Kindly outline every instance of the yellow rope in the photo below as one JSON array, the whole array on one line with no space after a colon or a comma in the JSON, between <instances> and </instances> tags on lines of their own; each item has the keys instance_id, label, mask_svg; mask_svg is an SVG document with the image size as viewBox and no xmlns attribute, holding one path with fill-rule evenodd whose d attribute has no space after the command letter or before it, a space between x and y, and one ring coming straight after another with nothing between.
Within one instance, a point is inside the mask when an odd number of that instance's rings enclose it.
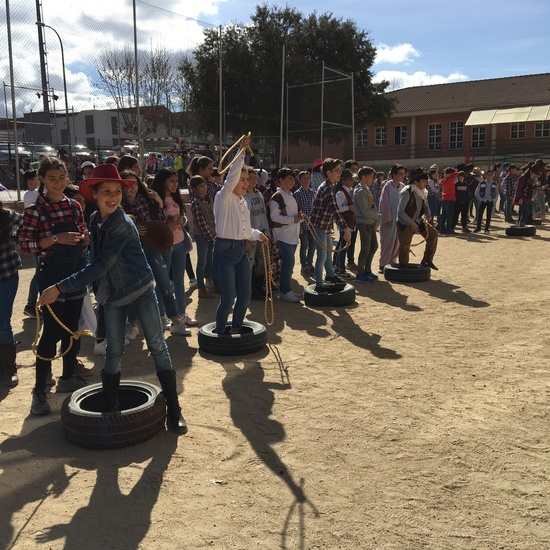
<instances>
[{"instance_id":1,"label":"yellow rope","mask_svg":"<svg viewBox=\"0 0 550 550\"><path fill-rule=\"evenodd\" d=\"M239 151L229 163L225 168L221 169L226 158L231 151L240 144L242 140L246 137L250 138L252 132L248 132L248 136L243 135L228 149L221 159L218 166L218 171L219 175L222 175L229 170L232 165L245 150L247 150L251 153L252 157L254 154L252 150L249 145L245 147L242 147Z\"/></svg>"},{"instance_id":2,"label":"yellow rope","mask_svg":"<svg viewBox=\"0 0 550 550\"><path fill-rule=\"evenodd\" d=\"M262 249L265 277L265 284L266 290L264 306L264 318L268 326L271 326L274 322L274 315L273 288L273 275L272 270L271 257L269 249L269 245L262 243ZM268 320L268 309L270 309L270 316Z\"/></svg>"},{"instance_id":3,"label":"yellow rope","mask_svg":"<svg viewBox=\"0 0 550 550\"><path fill-rule=\"evenodd\" d=\"M64 352L58 354L54 357L50 358L46 358L39 355L36 350L38 343L41 329L40 322L40 310L37 302L35 309L37 322L36 325L35 339L32 345L32 351L37 358L46 361L51 361L65 356L70 350L75 340L77 340L84 335L93 336L92 332L88 330L82 330L74 332L64 325L62 321L55 314L49 304L46 306L54 319L64 330L71 334L69 346Z\"/></svg>"},{"instance_id":4,"label":"yellow rope","mask_svg":"<svg viewBox=\"0 0 550 550\"><path fill-rule=\"evenodd\" d=\"M311 222L310 218L303 214L302 213L303 219L306 223L314 239L319 246L328 253L332 254L340 252L348 248L351 244L351 240L346 243L343 248L335 249L330 249L323 244L320 240L315 229L315 228Z\"/></svg>"}]
</instances>

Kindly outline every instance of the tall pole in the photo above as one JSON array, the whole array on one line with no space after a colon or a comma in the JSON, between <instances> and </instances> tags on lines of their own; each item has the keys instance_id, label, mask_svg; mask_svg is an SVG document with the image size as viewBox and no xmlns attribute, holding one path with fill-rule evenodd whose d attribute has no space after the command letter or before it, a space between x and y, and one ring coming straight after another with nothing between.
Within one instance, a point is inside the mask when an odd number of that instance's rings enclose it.
<instances>
[{"instance_id":1,"label":"tall pole","mask_svg":"<svg viewBox=\"0 0 550 550\"><path fill-rule=\"evenodd\" d=\"M352 128L352 159L355 159L356 151L355 126L355 118L354 114L355 110L354 91L354 74L352 71L351 76L351 106Z\"/></svg>"},{"instance_id":2,"label":"tall pole","mask_svg":"<svg viewBox=\"0 0 550 550\"><path fill-rule=\"evenodd\" d=\"M281 92L281 99L280 122L280 133L279 156L279 167L282 167L283 145L283 131L284 117L285 79L285 52L286 44L287 43L283 42L282 53L282 69Z\"/></svg>"},{"instance_id":3,"label":"tall pole","mask_svg":"<svg viewBox=\"0 0 550 550\"><path fill-rule=\"evenodd\" d=\"M143 164L142 142L141 137L141 128L140 105L139 87L138 66L138 58L137 35L136 1L137 0L133 0L133 9L134 43L134 52L135 74L136 98L136 107L138 142L138 152L140 165Z\"/></svg>"},{"instance_id":4,"label":"tall pole","mask_svg":"<svg viewBox=\"0 0 550 550\"><path fill-rule=\"evenodd\" d=\"M223 101L222 70L223 66L222 49L222 27L220 24L219 29L219 159L218 163L223 156ZM221 169L221 166L218 167Z\"/></svg>"},{"instance_id":5,"label":"tall pole","mask_svg":"<svg viewBox=\"0 0 550 550\"><path fill-rule=\"evenodd\" d=\"M288 83L287 81L286 88L286 142L286 156L287 164L289 164L290 163L289 158L289 88Z\"/></svg>"},{"instance_id":6,"label":"tall pole","mask_svg":"<svg viewBox=\"0 0 550 550\"><path fill-rule=\"evenodd\" d=\"M11 34L11 30L10 11L9 0L6 0L6 10L7 28L10 75L10 81L12 105L12 113L14 136L15 164L15 174L17 194L18 201L21 201L20 177L19 162L19 156L17 134L17 122L15 98L14 71L13 66L13 58Z\"/></svg>"},{"instance_id":7,"label":"tall pole","mask_svg":"<svg viewBox=\"0 0 550 550\"><path fill-rule=\"evenodd\" d=\"M44 47L44 39L42 25L37 25L38 33L39 54L40 60L40 68L42 89L43 109L45 113L49 113L49 104L47 87L48 89L48 83L46 69L46 59ZM37 20L40 24L42 21L41 4L40 0L36 0L36 14Z\"/></svg>"},{"instance_id":8,"label":"tall pole","mask_svg":"<svg viewBox=\"0 0 550 550\"><path fill-rule=\"evenodd\" d=\"M323 147L324 133L323 129L324 113L324 91L325 69L325 63L323 60L322 65L322 69L321 92L321 104L320 139L320 158L323 158Z\"/></svg>"},{"instance_id":9,"label":"tall pole","mask_svg":"<svg viewBox=\"0 0 550 550\"><path fill-rule=\"evenodd\" d=\"M68 99L66 76L65 62L64 55L64 49L62 40L58 32L52 27L43 23L44 22L37 21L36 23L39 27L43 27L48 28L53 31L56 35L58 39L60 44L62 65L63 77L64 92L65 98L65 110L67 131L68 153L69 159L71 159L72 155L71 137L69 116Z\"/></svg>"}]
</instances>

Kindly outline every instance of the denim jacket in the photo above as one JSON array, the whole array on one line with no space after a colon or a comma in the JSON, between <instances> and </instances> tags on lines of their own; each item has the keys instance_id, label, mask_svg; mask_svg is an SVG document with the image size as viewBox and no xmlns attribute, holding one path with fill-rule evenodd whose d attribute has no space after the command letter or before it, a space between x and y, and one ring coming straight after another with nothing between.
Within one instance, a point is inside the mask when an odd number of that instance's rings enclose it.
<instances>
[{"instance_id":1,"label":"denim jacket","mask_svg":"<svg viewBox=\"0 0 550 550\"><path fill-rule=\"evenodd\" d=\"M124 305L132 301L153 284L153 275L142 248L137 228L131 220L119 206L116 211L108 217L104 224L99 228L98 211L92 214L89 225L91 237L91 262L82 270L62 280L59 285L64 292L72 292L104 277L108 286L108 295L105 305L116 306Z\"/></svg>"}]
</instances>

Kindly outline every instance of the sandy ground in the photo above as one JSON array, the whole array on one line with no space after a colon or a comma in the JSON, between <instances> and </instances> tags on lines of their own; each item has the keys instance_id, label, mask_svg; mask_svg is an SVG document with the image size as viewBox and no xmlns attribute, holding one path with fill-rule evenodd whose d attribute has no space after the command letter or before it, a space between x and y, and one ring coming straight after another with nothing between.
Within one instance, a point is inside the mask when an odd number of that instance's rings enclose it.
<instances>
[{"instance_id":1,"label":"sandy ground","mask_svg":"<svg viewBox=\"0 0 550 550\"><path fill-rule=\"evenodd\" d=\"M550 547L549 339L547 314L550 304L548 245L550 226L542 226L534 239L506 238L500 215L491 234L441 238L432 281L411 286L383 281L357 287L357 302L352 308L316 310L277 301L275 324L269 328L269 346L262 353L230 359L208 356L198 349L196 328L191 337L167 336L177 371L181 398L190 429L186 437L163 433L148 443L117 451L90 451L73 446L63 438L59 412L65 394L51 393L52 415L38 418L29 415L34 373L31 344L36 324L21 317L32 269L23 269L13 322L20 348L20 386L0 394L0 548L67 549L278 549L544 549ZM128 345L122 377L155 381L152 363L139 339ZM213 321L216 301L198 301L196 291L190 293L189 310L203 323ZM102 361L92 354L92 339L84 339L81 359L94 367L97 382ZM263 322L263 302L252 304L249 318ZM296 268L295 291L305 283ZM53 370L60 375L59 360Z\"/></svg>"}]
</instances>

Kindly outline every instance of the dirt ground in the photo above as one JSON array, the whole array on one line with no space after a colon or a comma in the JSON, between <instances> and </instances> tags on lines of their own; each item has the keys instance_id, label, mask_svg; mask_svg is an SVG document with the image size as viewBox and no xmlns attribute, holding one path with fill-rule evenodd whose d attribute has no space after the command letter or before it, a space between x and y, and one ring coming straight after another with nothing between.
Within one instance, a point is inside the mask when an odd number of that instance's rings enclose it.
<instances>
[{"instance_id":1,"label":"dirt ground","mask_svg":"<svg viewBox=\"0 0 550 550\"><path fill-rule=\"evenodd\" d=\"M391 284L383 280L371 285L357 285L357 301L354 307L312 310L300 304L276 302L276 317L264 351L250 356L227 358L205 355L198 349L196 328L191 337L167 336L177 371L180 395L190 428L186 437L163 433L148 443L116 451L86 451L67 442L60 429L60 407L66 394L51 393L52 415L36 418L29 413L34 376L31 345L36 322L21 318L32 269L23 269L13 322L19 346L20 385L0 394L0 548L19 549L280 549L541 549L550 548L550 387L548 317L550 298L548 245L550 226L541 226L535 238L512 238L504 236L502 216L497 216L493 233L441 238L431 281L415 285ZM139 338L127 347L122 377L155 381L153 365ZM189 293L189 310L202 324L213 321L217 300L198 300L196 290ZM83 340L82 360L94 367L94 381L98 381L102 360L92 354L92 338ZM263 303L252 302L249 318L263 323ZM295 268L295 291L306 282ZM60 375L60 361L53 370Z\"/></svg>"}]
</instances>

